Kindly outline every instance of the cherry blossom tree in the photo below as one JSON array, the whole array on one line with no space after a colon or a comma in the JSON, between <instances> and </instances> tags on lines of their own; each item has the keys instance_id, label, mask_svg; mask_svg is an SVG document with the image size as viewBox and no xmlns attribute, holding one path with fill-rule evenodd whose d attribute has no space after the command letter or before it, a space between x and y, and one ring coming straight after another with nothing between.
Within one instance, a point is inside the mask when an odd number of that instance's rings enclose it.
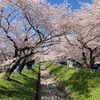
<instances>
[{"instance_id":1,"label":"cherry blossom tree","mask_svg":"<svg viewBox=\"0 0 100 100\"><path fill-rule=\"evenodd\" d=\"M1 0L0 3L2 6L0 10L1 14L0 15L0 28L2 31L3 36L7 39L7 44L10 51L11 47L12 49L13 58L15 58L13 63L11 64L9 69L6 70L5 77L8 80L10 75L20 63L25 63L28 58L29 57L38 53L44 52L48 50L50 47L51 46L57 43L59 43L60 39L60 36L63 35L62 30L60 31L58 31L60 23L60 20L63 18L61 17L67 15L69 11L66 11L66 7L68 7L68 3L66 2L59 6L57 5L52 5L48 4L45 0L19 0ZM59 24L58 22L59 19Z\"/></svg>"},{"instance_id":2,"label":"cherry blossom tree","mask_svg":"<svg viewBox=\"0 0 100 100\"><path fill-rule=\"evenodd\" d=\"M70 22L72 26L71 28L71 32L68 33L74 33L73 37L75 35L74 39L70 39L68 34L67 36L66 34L66 39L69 44L74 48L71 54L74 55L71 58L71 59L76 60L77 57L79 59L77 59L80 64L84 67L91 68L93 68L94 64L95 62L96 64L96 59L97 61L99 56L100 58L100 33L99 35L100 29L99 30L100 24L100 17L99 19L100 13L100 1L98 0L94 0L92 4L85 3L81 3L82 5L81 9L77 11L74 11L72 15L73 15L72 18L74 20L70 21ZM74 52L75 50L75 54ZM76 58L75 56L76 54Z\"/></svg>"},{"instance_id":3,"label":"cherry blossom tree","mask_svg":"<svg viewBox=\"0 0 100 100\"><path fill-rule=\"evenodd\" d=\"M92 4L84 3L80 2L81 6L82 5L80 10L73 11L69 16L69 18L65 17L62 20L59 26L59 30L62 30L63 33L67 33L67 35L65 35L66 41L63 36L63 42L62 42L57 46L56 44L55 50L58 51L59 51L60 55L63 51L63 57L64 55L64 54L73 61L75 62L81 67L93 68L95 62L99 61L100 55L100 28L99 30L100 24L100 1L98 0L93 0L93 2ZM67 20L68 19L70 20ZM67 24L68 23L70 24Z\"/></svg>"}]
</instances>

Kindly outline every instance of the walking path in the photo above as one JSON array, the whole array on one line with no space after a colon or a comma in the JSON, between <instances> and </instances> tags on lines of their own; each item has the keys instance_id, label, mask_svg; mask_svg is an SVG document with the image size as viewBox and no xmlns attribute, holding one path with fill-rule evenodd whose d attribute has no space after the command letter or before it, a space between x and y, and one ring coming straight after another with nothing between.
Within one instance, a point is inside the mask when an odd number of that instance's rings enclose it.
<instances>
[{"instance_id":1,"label":"walking path","mask_svg":"<svg viewBox=\"0 0 100 100\"><path fill-rule=\"evenodd\" d=\"M40 71L41 69L40 74L40 100L65 100L63 99L64 95L64 94L59 92L56 87L53 80L50 76L46 69L45 70L44 66L41 66L41 67Z\"/></svg>"}]
</instances>

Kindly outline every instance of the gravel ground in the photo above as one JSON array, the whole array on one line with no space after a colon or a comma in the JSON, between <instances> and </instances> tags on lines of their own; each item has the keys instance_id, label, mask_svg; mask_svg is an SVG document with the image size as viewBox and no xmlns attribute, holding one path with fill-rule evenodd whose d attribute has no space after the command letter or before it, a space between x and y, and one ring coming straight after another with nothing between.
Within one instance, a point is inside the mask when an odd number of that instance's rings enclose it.
<instances>
[{"instance_id":1,"label":"gravel ground","mask_svg":"<svg viewBox=\"0 0 100 100\"><path fill-rule=\"evenodd\" d=\"M41 73L40 80L41 81L40 84L40 100L66 100L64 98L64 94L62 93L58 90L57 89L52 78L50 76L46 69L42 66L41 68L41 72L39 73Z\"/></svg>"}]
</instances>

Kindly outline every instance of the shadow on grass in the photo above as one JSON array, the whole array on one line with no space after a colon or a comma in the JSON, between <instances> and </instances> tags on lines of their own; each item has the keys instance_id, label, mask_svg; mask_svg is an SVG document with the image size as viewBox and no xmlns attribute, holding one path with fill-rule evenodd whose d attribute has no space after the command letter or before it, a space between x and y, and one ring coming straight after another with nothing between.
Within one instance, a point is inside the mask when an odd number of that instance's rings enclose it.
<instances>
[{"instance_id":1,"label":"shadow on grass","mask_svg":"<svg viewBox=\"0 0 100 100\"><path fill-rule=\"evenodd\" d=\"M78 97L83 98L87 98L91 97L91 89L94 89L99 86L100 82L100 72L93 72L81 70L76 71L78 70L76 70L72 72L69 70L72 70L67 68L63 69L64 67L58 65L58 67L56 67L55 66L57 65L55 64L56 65L52 64L48 64L47 69L48 67L51 71L53 73L60 79L61 79L63 84L67 87L69 87L70 91L75 93L76 96L77 94L77 100L78 98ZM54 69L53 67L54 67L55 67Z\"/></svg>"},{"instance_id":2,"label":"shadow on grass","mask_svg":"<svg viewBox=\"0 0 100 100\"><path fill-rule=\"evenodd\" d=\"M11 97L12 99L13 100L31 100L33 96L36 86L37 78L36 79L36 74L33 74L33 77L25 75L26 74L19 74L15 73L15 75L18 75L16 77L14 76L11 77L10 81L2 80L2 84L0 84L0 100L5 100L3 99L10 100ZM3 83L4 81L4 85Z\"/></svg>"},{"instance_id":3,"label":"shadow on grass","mask_svg":"<svg viewBox=\"0 0 100 100\"><path fill-rule=\"evenodd\" d=\"M67 86L71 88L69 89L73 92L79 93L77 94L80 95L84 95L85 98L87 98L91 96L91 93L90 95L91 91L90 89L93 88L97 87L99 85L99 81L98 84L95 79L97 77L100 75L99 73L92 72L92 73L87 71L83 71L79 70L78 72L73 73L69 79L62 82Z\"/></svg>"},{"instance_id":4,"label":"shadow on grass","mask_svg":"<svg viewBox=\"0 0 100 100\"><path fill-rule=\"evenodd\" d=\"M33 94L34 94L36 81L32 80L33 79L26 78L25 83L22 83L17 80L11 79L10 82L12 86L11 88L8 88L4 86L0 86L0 100L3 100L4 98L8 99L9 98L14 98L12 99L16 98L14 99L17 100L17 96L18 98L18 100L25 100L23 99L27 100L31 100L29 99L32 98Z\"/></svg>"},{"instance_id":5,"label":"shadow on grass","mask_svg":"<svg viewBox=\"0 0 100 100\"><path fill-rule=\"evenodd\" d=\"M9 81L20 84L20 85L24 85L24 84L17 80L10 78L10 80Z\"/></svg>"},{"instance_id":6,"label":"shadow on grass","mask_svg":"<svg viewBox=\"0 0 100 100\"><path fill-rule=\"evenodd\" d=\"M22 73L21 74L24 78L25 79L28 81L29 79L36 80L35 78L32 78ZM35 74L32 75L37 76Z\"/></svg>"},{"instance_id":7,"label":"shadow on grass","mask_svg":"<svg viewBox=\"0 0 100 100\"><path fill-rule=\"evenodd\" d=\"M0 88L0 100L5 100L6 97L6 100L11 99L9 98L14 98L11 100L25 100L23 99L27 100L31 100L29 99L32 98L32 93L34 92L30 91L27 91L27 89L25 90L26 89L22 90L24 89L20 87L21 88L16 88L16 90L11 89L13 90L9 89L4 89ZM19 91L19 89L20 89L20 90Z\"/></svg>"},{"instance_id":8,"label":"shadow on grass","mask_svg":"<svg viewBox=\"0 0 100 100\"><path fill-rule=\"evenodd\" d=\"M80 71L75 73L69 78L69 81L68 79L66 83L66 81L64 82L66 85L67 87L67 85L70 86L71 91L76 92L80 95L85 95L85 97L87 97L91 96L90 93L87 79L88 75L87 77L88 73L85 73L84 71L84 73Z\"/></svg>"},{"instance_id":9,"label":"shadow on grass","mask_svg":"<svg viewBox=\"0 0 100 100\"><path fill-rule=\"evenodd\" d=\"M36 74L38 74L38 71L37 71L32 68L31 70Z\"/></svg>"}]
</instances>

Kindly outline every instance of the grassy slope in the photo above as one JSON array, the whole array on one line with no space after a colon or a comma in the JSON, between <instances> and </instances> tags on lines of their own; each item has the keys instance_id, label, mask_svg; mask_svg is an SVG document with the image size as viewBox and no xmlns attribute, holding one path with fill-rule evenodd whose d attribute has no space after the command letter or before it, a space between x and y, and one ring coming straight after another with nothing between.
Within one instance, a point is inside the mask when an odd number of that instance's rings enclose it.
<instances>
[{"instance_id":1,"label":"grassy slope","mask_svg":"<svg viewBox=\"0 0 100 100\"><path fill-rule=\"evenodd\" d=\"M35 70L33 71L34 70L29 70L26 68L23 69L22 74L18 74L17 72L13 72L11 76L11 80L9 81L3 80L0 76L0 100L32 100L32 98L34 94L36 86L37 76L38 71L38 67L33 69Z\"/></svg>"},{"instance_id":2,"label":"grassy slope","mask_svg":"<svg viewBox=\"0 0 100 100\"><path fill-rule=\"evenodd\" d=\"M58 77L60 81L62 81L65 85L70 90L72 94L72 96L74 99L75 100L100 100L100 71L96 72L91 72L79 70L69 68L63 67L60 65L48 63L46 61L45 65L49 68L48 69L51 71Z\"/></svg>"}]
</instances>

